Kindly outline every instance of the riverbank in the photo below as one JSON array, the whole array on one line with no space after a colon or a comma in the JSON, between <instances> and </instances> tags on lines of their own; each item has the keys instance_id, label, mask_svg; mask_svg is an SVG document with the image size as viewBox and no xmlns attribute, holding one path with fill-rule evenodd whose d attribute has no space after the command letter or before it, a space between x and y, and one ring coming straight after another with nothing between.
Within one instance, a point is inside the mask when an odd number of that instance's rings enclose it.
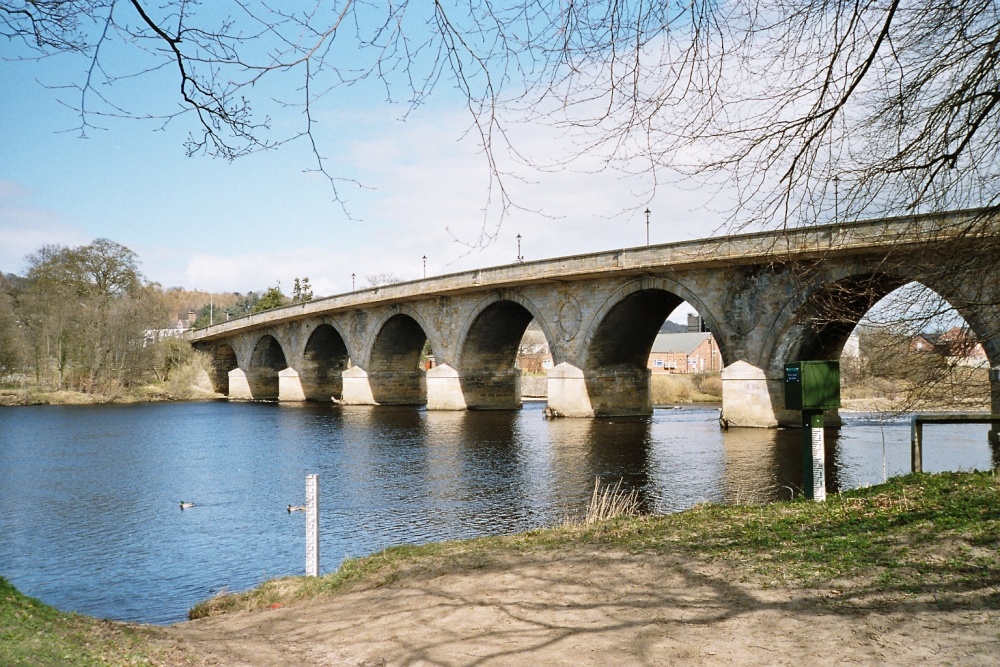
<instances>
[{"instance_id":1,"label":"riverbank","mask_svg":"<svg viewBox=\"0 0 1000 667\"><path fill-rule=\"evenodd\" d=\"M211 392L195 386L180 394L172 389L151 385L129 392L124 391L113 393L94 393L64 390L54 391L47 391L35 389L0 388L0 407L43 405L88 405L111 404L128 404L146 402L206 400L225 399L224 395Z\"/></svg>"},{"instance_id":2,"label":"riverbank","mask_svg":"<svg viewBox=\"0 0 1000 667\"><path fill-rule=\"evenodd\" d=\"M192 611L202 619L165 628L106 623L90 619L38 621L43 612L11 610L6 594L2 615L0 660L3 664L300 665L477 664L638 664L767 665L809 662L817 664L995 664L1000 648L1000 481L990 472L899 477L883 485L833 496L824 504L797 501L761 506L706 505L668 516L625 518L589 525L578 524L508 536L390 549L368 557L346 561L339 570L320 578L287 578L268 582L250 592L211 600ZM38 648L61 659L18 661Z\"/></svg>"}]
</instances>

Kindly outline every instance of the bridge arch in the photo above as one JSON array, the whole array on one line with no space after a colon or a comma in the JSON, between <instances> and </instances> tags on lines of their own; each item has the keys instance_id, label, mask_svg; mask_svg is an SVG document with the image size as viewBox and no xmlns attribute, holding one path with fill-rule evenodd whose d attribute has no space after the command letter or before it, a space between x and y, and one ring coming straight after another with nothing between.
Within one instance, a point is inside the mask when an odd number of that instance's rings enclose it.
<instances>
[{"instance_id":1,"label":"bridge arch","mask_svg":"<svg viewBox=\"0 0 1000 667\"><path fill-rule=\"evenodd\" d=\"M814 286L804 294L774 322L768 336L771 350L766 357L774 374L781 374L785 361L802 360L838 359L850 335L860 321L878 302L897 289L909 282L905 277L888 273L866 272L844 272Z\"/></svg>"},{"instance_id":2,"label":"bridge arch","mask_svg":"<svg viewBox=\"0 0 1000 667\"><path fill-rule=\"evenodd\" d=\"M378 338L382 334L387 322L397 315L404 315L415 321L419 326L432 349L436 349L445 347L439 339L437 330L429 325L420 312L406 304L397 304L383 311L370 327L365 327L368 332L365 341L356 359L352 356L352 362L365 368L370 366L372 356L375 350Z\"/></svg>"},{"instance_id":3,"label":"bridge arch","mask_svg":"<svg viewBox=\"0 0 1000 667\"><path fill-rule=\"evenodd\" d=\"M254 400L277 400L279 396L279 372L288 367L286 354L279 340L271 331L261 335L255 342L248 367L245 371L250 393Z\"/></svg>"},{"instance_id":4,"label":"bridge arch","mask_svg":"<svg viewBox=\"0 0 1000 667\"><path fill-rule=\"evenodd\" d=\"M697 296L684 286L669 279L647 276L623 285L608 297L597 311L584 339L583 371L587 392L595 415L649 414L651 410L648 361L656 337L664 321L685 300L696 309L710 331L718 332L718 325L713 314ZM715 339L720 348L723 364L728 362L728 353L720 336L716 334Z\"/></svg>"},{"instance_id":5,"label":"bridge arch","mask_svg":"<svg viewBox=\"0 0 1000 667\"><path fill-rule=\"evenodd\" d=\"M418 366L425 346L429 339L426 329L413 313L400 308L393 308L381 319L380 326L376 328L367 359L367 375L373 399L376 403L392 405L422 405L427 403L426 372Z\"/></svg>"},{"instance_id":6,"label":"bridge arch","mask_svg":"<svg viewBox=\"0 0 1000 667\"><path fill-rule=\"evenodd\" d=\"M307 334L299 366L296 370L298 372L303 394L307 401L340 401L343 395L343 371L349 367L351 358L343 332L338 324L330 318L322 318L313 324Z\"/></svg>"},{"instance_id":7,"label":"bridge arch","mask_svg":"<svg viewBox=\"0 0 1000 667\"><path fill-rule=\"evenodd\" d=\"M214 346L210 353L210 365L209 378L214 390L218 393L228 396L230 392L229 381L229 372L239 367L237 355L232 346L225 341Z\"/></svg>"},{"instance_id":8,"label":"bridge arch","mask_svg":"<svg viewBox=\"0 0 1000 667\"><path fill-rule=\"evenodd\" d=\"M533 320L538 323L555 357L556 349L546 324L533 304L522 295L511 291L499 291L477 303L459 334L459 352L460 384L465 404L469 409L510 409L520 407L520 371L515 367L518 349L527 327Z\"/></svg>"},{"instance_id":9,"label":"bridge arch","mask_svg":"<svg viewBox=\"0 0 1000 667\"><path fill-rule=\"evenodd\" d=\"M863 317L888 295L907 284L917 283L939 297L963 318L978 341L982 343L992 366L1000 363L1000 330L991 324L992 310L981 306L963 294L961 289L939 278L929 280L918 272L899 267L894 270L882 270L878 267L843 267L816 281L772 324L763 358L774 373L782 372L785 361L839 358L847 340Z\"/></svg>"},{"instance_id":10,"label":"bridge arch","mask_svg":"<svg viewBox=\"0 0 1000 667\"><path fill-rule=\"evenodd\" d=\"M908 285L914 285L927 290L964 320L975 341L982 344L989 366L995 366L1000 362L998 329L990 324L993 309L970 303L960 290L944 281L925 280L917 272L873 270L869 267L865 270L842 269L819 281L799 299L775 325L769 334L770 352L766 358L768 386L772 407L778 423L798 425L798 414L784 410L783 367L786 361L840 359L846 343L862 319L887 297ZM917 365L906 367L908 375L922 386L931 386L944 377L939 374L947 360L934 354L922 360L915 358L909 360ZM904 329L897 333L903 338L890 343L883 351L895 362L904 358L895 356L906 351L910 340L921 334L919 325L924 316L917 315L913 330ZM991 380L990 398L996 410L1000 389L995 381ZM842 373L851 372L851 368L842 368Z\"/></svg>"},{"instance_id":11,"label":"bridge arch","mask_svg":"<svg viewBox=\"0 0 1000 667\"><path fill-rule=\"evenodd\" d=\"M644 291L659 291L668 293L679 298L678 305L685 301L697 311L705 325L715 336L725 365L732 361L725 339L720 334L723 330L713 312L698 295L681 283L670 279L652 276L644 276L643 278L626 283L613 292L602 304L595 314L585 336L584 343L585 354L589 355L595 338L599 333L610 312L631 295ZM664 317L670 316L671 309Z\"/></svg>"}]
</instances>

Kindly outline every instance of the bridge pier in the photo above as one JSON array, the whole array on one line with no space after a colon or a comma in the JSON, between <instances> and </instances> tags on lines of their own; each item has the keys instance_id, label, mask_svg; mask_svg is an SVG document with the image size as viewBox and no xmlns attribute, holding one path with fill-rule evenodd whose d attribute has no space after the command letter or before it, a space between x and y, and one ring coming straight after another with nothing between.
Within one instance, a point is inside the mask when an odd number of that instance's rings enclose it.
<instances>
[{"instance_id":1,"label":"bridge pier","mask_svg":"<svg viewBox=\"0 0 1000 667\"><path fill-rule=\"evenodd\" d=\"M382 371L375 373L369 373L369 381L375 401L381 405L425 405L427 400L425 371L419 370L408 370L406 371Z\"/></svg>"},{"instance_id":2,"label":"bridge pier","mask_svg":"<svg viewBox=\"0 0 1000 667\"><path fill-rule=\"evenodd\" d=\"M228 374L228 396L230 400L252 400L254 397L251 391L247 376L244 370L240 368L232 369Z\"/></svg>"},{"instance_id":3,"label":"bridge pier","mask_svg":"<svg viewBox=\"0 0 1000 667\"><path fill-rule=\"evenodd\" d=\"M586 371L564 362L549 370L547 382L548 400L547 415L551 417L569 417L574 418L595 417L640 416L653 414L649 387L651 370L624 365Z\"/></svg>"},{"instance_id":4,"label":"bridge pier","mask_svg":"<svg viewBox=\"0 0 1000 667\"><path fill-rule=\"evenodd\" d=\"M801 412L784 408L784 376L771 377L761 369L742 360L725 367L721 374L723 390L722 411L721 418L728 427L772 428L783 427L797 428L802 426ZM827 427L839 427L842 423L837 408L824 411L824 422Z\"/></svg>"},{"instance_id":5,"label":"bridge pier","mask_svg":"<svg viewBox=\"0 0 1000 667\"><path fill-rule=\"evenodd\" d=\"M590 400L583 371L569 363L563 362L550 369L547 374L547 402L546 415L552 417L594 417L594 412Z\"/></svg>"},{"instance_id":6,"label":"bridge pier","mask_svg":"<svg viewBox=\"0 0 1000 667\"><path fill-rule=\"evenodd\" d=\"M278 372L278 400L285 402L297 402L306 400L306 396L298 372L289 367Z\"/></svg>"},{"instance_id":7,"label":"bridge pier","mask_svg":"<svg viewBox=\"0 0 1000 667\"><path fill-rule=\"evenodd\" d=\"M463 410L468 408L463 390L459 372L448 364L442 364L426 371L426 406L428 410Z\"/></svg>"},{"instance_id":8,"label":"bridge pier","mask_svg":"<svg viewBox=\"0 0 1000 667\"><path fill-rule=\"evenodd\" d=\"M342 372L342 403L346 405L374 405L376 404L369 381L367 372L359 366L353 366Z\"/></svg>"},{"instance_id":9,"label":"bridge pier","mask_svg":"<svg viewBox=\"0 0 1000 667\"><path fill-rule=\"evenodd\" d=\"M280 396L280 382L279 371L267 367L250 371L245 374L246 380L251 396L255 400L278 400Z\"/></svg>"},{"instance_id":10,"label":"bridge pier","mask_svg":"<svg viewBox=\"0 0 1000 667\"><path fill-rule=\"evenodd\" d=\"M721 418L727 426L740 427L776 428L780 423L774 406L783 404L783 385L768 380L765 371L745 361L740 360L724 368L721 373L722 385L722 411ZM781 395L774 395L774 391L779 391Z\"/></svg>"}]
</instances>

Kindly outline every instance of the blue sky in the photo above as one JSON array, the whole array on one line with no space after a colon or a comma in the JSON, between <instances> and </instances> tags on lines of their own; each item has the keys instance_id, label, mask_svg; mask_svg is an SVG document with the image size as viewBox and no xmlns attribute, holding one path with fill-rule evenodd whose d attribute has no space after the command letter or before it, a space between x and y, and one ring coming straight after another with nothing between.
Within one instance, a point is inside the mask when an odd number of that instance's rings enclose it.
<instances>
[{"instance_id":1,"label":"blue sky","mask_svg":"<svg viewBox=\"0 0 1000 667\"><path fill-rule=\"evenodd\" d=\"M218 159L185 156L183 143L188 133L183 120L162 128L155 123L132 120L95 119L107 129L90 131L84 140L75 130L79 115L59 101L76 102L71 92L45 87L79 81L87 61L64 55L44 61L7 60L0 68L0 119L5 129L0 135L0 271L23 273L23 257L43 244L79 245L103 236L137 251L146 277L163 285L218 291L260 290L279 281L287 293L294 277L310 276L317 295L349 291L353 272L361 287L364 276L390 271L402 279L420 278L425 254L428 276L514 261L517 235L522 235L522 253L528 260L645 244L646 225L642 209L650 206L652 243L704 237L718 227L722 218L704 208L708 196L695 189L660 186L651 201L643 197L647 181L611 170L589 175L585 162L570 170L544 173L517 166L507 183L520 209L509 210L497 228L499 209L495 192L491 202L489 171L474 136L467 132L472 118L444 81L429 102L401 120L408 108L387 104L377 84L327 96L315 107L321 151L328 157L330 173L357 180L365 186L341 185L348 212L333 200L329 184L310 170L314 160L303 141L231 162ZM171 71L120 83L118 94L137 110L171 108L176 85ZM567 151L566 138L543 126L520 125L511 127L517 145L544 162ZM483 247L470 249L462 242L475 242L484 226L496 236ZM296 111L273 117L279 127L299 121ZM13 56L9 43L0 47L0 55Z\"/></svg>"}]
</instances>

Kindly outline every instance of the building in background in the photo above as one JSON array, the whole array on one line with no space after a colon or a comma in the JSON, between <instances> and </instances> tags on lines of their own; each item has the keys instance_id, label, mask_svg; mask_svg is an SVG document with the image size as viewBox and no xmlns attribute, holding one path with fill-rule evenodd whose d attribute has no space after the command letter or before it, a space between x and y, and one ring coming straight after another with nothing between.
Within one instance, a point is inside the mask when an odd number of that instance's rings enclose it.
<instances>
[{"instance_id":1,"label":"building in background","mask_svg":"<svg viewBox=\"0 0 1000 667\"><path fill-rule=\"evenodd\" d=\"M692 373L722 370L722 358L711 332L696 331L684 333L659 333L654 342L647 366L655 373Z\"/></svg>"}]
</instances>

